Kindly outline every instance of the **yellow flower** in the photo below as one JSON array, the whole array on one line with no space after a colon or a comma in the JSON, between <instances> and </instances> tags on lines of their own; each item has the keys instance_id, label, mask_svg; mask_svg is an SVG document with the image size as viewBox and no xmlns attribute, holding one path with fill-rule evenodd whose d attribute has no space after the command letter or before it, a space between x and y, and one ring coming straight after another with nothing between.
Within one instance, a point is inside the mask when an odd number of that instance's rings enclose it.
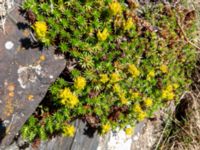
<instances>
[{"instance_id":1,"label":"yellow flower","mask_svg":"<svg viewBox=\"0 0 200 150\"><path fill-rule=\"evenodd\" d=\"M140 95L140 93L138 92L134 92L131 94L131 98L134 99L138 98Z\"/></svg>"},{"instance_id":2,"label":"yellow flower","mask_svg":"<svg viewBox=\"0 0 200 150\"><path fill-rule=\"evenodd\" d=\"M75 106L79 103L79 101L76 95L72 94L74 95L71 95L70 100L69 99L68 103L73 109L74 107Z\"/></svg>"},{"instance_id":3,"label":"yellow flower","mask_svg":"<svg viewBox=\"0 0 200 150\"><path fill-rule=\"evenodd\" d=\"M134 131L133 128L128 127L128 128L125 129L125 130L126 135L130 135L129 136L133 135Z\"/></svg>"},{"instance_id":4,"label":"yellow flower","mask_svg":"<svg viewBox=\"0 0 200 150\"><path fill-rule=\"evenodd\" d=\"M171 92L169 93L168 94L168 100L173 100L175 96L176 95L172 92Z\"/></svg>"},{"instance_id":5,"label":"yellow flower","mask_svg":"<svg viewBox=\"0 0 200 150\"><path fill-rule=\"evenodd\" d=\"M168 91L167 90L163 90L162 92L162 96L160 96L164 99L166 99L168 96Z\"/></svg>"},{"instance_id":6,"label":"yellow flower","mask_svg":"<svg viewBox=\"0 0 200 150\"><path fill-rule=\"evenodd\" d=\"M143 110L142 109L140 105L141 104L136 103L135 105L134 103L133 110L134 112L139 113Z\"/></svg>"},{"instance_id":7,"label":"yellow flower","mask_svg":"<svg viewBox=\"0 0 200 150\"><path fill-rule=\"evenodd\" d=\"M114 15L121 14L122 10L122 8L120 3L116 1L113 1L113 2L109 4L109 7L111 11Z\"/></svg>"},{"instance_id":8,"label":"yellow flower","mask_svg":"<svg viewBox=\"0 0 200 150\"><path fill-rule=\"evenodd\" d=\"M124 30L129 30L133 27L134 23L133 25L133 19L132 18L128 18L128 19L124 24Z\"/></svg>"},{"instance_id":9,"label":"yellow flower","mask_svg":"<svg viewBox=\"0 0 200 150\"><path fill-rule=\"evenodd\" d=\"M97 36L100 41L105 41L109 35L107 28L106 27L103 31L103 32L98 31Z\"/></svg>"},{"instance_id":10,"label":"yellow flower","mask_svg":"<svg viewBox=\"0 0 200 150\"><path fill-rule=\"evenodd\" d=\"M83 77L80 76L78 77L74 80L74 86L76 89L83 90L85 88L86 84L86 79Z\"/></svg>"},{"instance_id":11,"label":"yellow flower","mask_svg":"<svg viewBox=\"0 0 200 150\"><path fill-rule=\"evenodd\" d=\"M161 64L160 69L163 73L167 73L168 72L168 68L167 65L162 65Z\"/></svg>"},{"instance_id":12,"label":"yellow flower","mask_svg":"<svg viewBox=\"0 0 200 150\"><path fill-rule=\"evenodd\" d=\"M76 95L71 92L69 88L64 88L66 89L61 90L60 95L61 96L59 96L61 100L60 103L64 105L65 105L70 108L74 108L79 102L79 101Z\"/></svg>"},{"instance_id":13,"label":"yellow flower","mask_svg":"<svg viewBox=\"0 0 200 150\"><path fill-rule=\"evenodd\" d=\"M106 74L100 74L100 82L105 83L109 81L108 75Z\"/></svg>"},{"instance_id":14,"label":"yellow flower","mask_svg":"<svg viewBox=\"0 0 200 150\"><path fill-rule=\"evenodd\" d=\"M107 124L102 125L102 128L101 133L104 134L110 131L111 127L109 123L105 123Z\"/></svg>"},{"instance_id":15,"label":"yellow flower","mask_svg":"<svg viewBox=\"0 0 200 150\"><path fill-rule=\"evenodd\" d=\"M133 77L136 77L140 75L140 72L134 64L130 64L128 67L128 71L132 74Z\"/></svg>"},{"instance_id":16,"label":"yellow flower","mask_svg":"<svg viewBox=\"0 0 200 150\"><path fill-rule=\"evenodd\" d=\"M163 99L172 100L174 99L175 95L173 91L173 86L171 85L169 85L165 88L167 89L162 90L162 96L161 96Z\"/></svg>"},{"instance_id":17,"label":"yellow flower","mask_svg":"<svg viewBox=\"0 0 200 150\"><path fill-rule=\"evenodd\" d=\"M111 75L111 79L110 82L113 83L117 82L121 80L120 74L115 72L116 73L112 73Z\"/></svg>"},{"instance_id":18,"label":"yellow flower","mask_svg":"<svg viewBox=\"0 0 200 150\"><path fill-rule=\"evenodd\" d=\"M69 88L67 88L63 89L60 93L60 98L65 101L65 99L66 99L71 96L72 93L71 92Z\"/></svg>"},{"instance_id":19,"label":"yellow flower","mask_svg":"<svg viewBox=\"0 0 200 150\"><path fill-rule=\"evenodd\" d=\"M151 107L153 103L153 100L150 98L146 98L144 101L145 106L147 107Z\"/></svg>"},{"instance_id":20,"label":"yellow flower","mask_svg":"<svg viewBox=\"0 0 200 150\"><path fill-rule=\"evenodd\" d=\"M180 86L179 85L175 83L176 84L173 84L174 89L176 89Z\"/></svg>"},{"instance_id":21,"label":"yellow flower","mask_svg":"<svg viewBox=\"0 0 200 150\"><path fill-rule=\"evenodd\" d=\"M173 91L173 86L171 85L167 85L166 90L170 92Z\"/></svg>"},{"instance_id":22,"label":"yellow flower","mask_svg":"<svg viewBox=\"0 0 200 150\"><path fill-rule=\"evenodd\" d=\"M119 85L120 84L114 84L113 88L114 92L119 93L120 93L121 89Z\"/></svg>"},{"instance_id":23,"label":"yellow flower","mask_svg":"<svg viewBox=\"0 0 200 150\"><path fill-rule=\"evenodd\" d=\"M137 115L137 120L139 121L143 121L146 117L147 116L146 112L142 111Z\"/></svg>"},{"instance_id":24,"label":"yellow flower","mask_svg":"<svg viewBox=\"0 0 200 150\"><path fill-rule=\"evenodd\" d=\"M73 137L75 133L75 127L71 125L67 124L69 125L64 126L63 129L63 134L64 136Z\"/></svg>"},{"instance_id":25,"label":"yellow flower","mask_svg":"<svg viewBox=\"0 0 200 150\"><path fill-rule=\"evenodd\" d=\"M120 100L122 104L127 104L128 102L127 98L126 98L124 93L123 92L120 96Z\"/></svg>"},{"instance_id":26,"label":"yellow flower","mask_svg":"<svg viewBox=\"0 0 200 150\"><path fill-rule=\"evenodd\" d=\"M46 22L42 21L38 21L34 23L36 24L33 25L34 32L35 30L36 36L40 39L44 39L46 36L47 30L47 26Z\"/></svg>"},{"instance_id":27,"label":"yellow flower","mask_svg":"<svg viewBox=\"0 0 200 150\"><path fill-rule=\"evenodd\" d=\"M155 77L155 73L154 70L152 70L148 73L147 78L147 80L149 80L154 77Z\"/></svg>"}]
</instances>

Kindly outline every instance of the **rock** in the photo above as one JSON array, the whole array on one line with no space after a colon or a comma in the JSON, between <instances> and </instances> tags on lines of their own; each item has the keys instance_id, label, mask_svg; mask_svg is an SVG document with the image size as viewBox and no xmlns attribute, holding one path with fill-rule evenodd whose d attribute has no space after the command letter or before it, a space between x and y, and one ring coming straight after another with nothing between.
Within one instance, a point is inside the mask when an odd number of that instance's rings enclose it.
<instances>
[{"instance_id":1,"label":"rock","mask_svg":"<svg viewBox=\"0 0 200 150\"><path fill-rule=\"evenodd\" d=\"M9 146L4 150L19 150L23 149L28 150L69 150L96 150L98 146L99 138L96 131L94 134L93 133L93 131L88 128L87 128L86 124L79 120L76 120L74 124L77 130L76 131L75 136L71 138L67 137L56 136L46 141L40 141L40 140L33 143L29 143L23 140L22 139L21 137L17 137L15 141ZM93 134L94 135L92 137L91 134Z\"/></svg>"},{"instance_id":2,"label":"rock","mask_svg":"<svg viewBox=\"0 0 200 150\"><path fill-rule=\"evenodd\" d=\"M134 134L132 135L126 135L125 131L123 130L119 130L115 132L110 132L104 136L100 137L100 138L97 150L123 150L121 149L128 150L132 150L132 145L134 145L140 136L144 128L146 121L144 121L137 124L136 125L134 130Z\"/></svg>"},{"instance_id":3,"label":"rock","mask_svg":"<svg viewBox=\"0 0 200 150\"><path fill-rule=\"evenodd\" d=\"M42 142L38 148L36 149L41 150L70 150L93 150L97 149L99 138L100 137L96 134L98 133L96 131L93 136L90 136L90 135L92 131L88 130L87 129L86 124L79 120L78 119L75 123L76 131L75 135L73 138L61 137L56 137L46 142Z\"/></svg>"},{"instance_id":4,"label":"rock","mask_svg":"<svg viewBox=\"0 0 200 150\"><path fill-rule=\"evenodd\" d=\"M25 122L34 111L41 101L45 95L47 91L49 86L51 85L64 69L66 63L63 57L59 57L55 56L53 48L46 50L42 48L35 47L31 44L32 42L31 38L30 29L25 21L23 16L21 16L17 7L9 15L5 27L6 34L0 33L0 99L0 144L0 149L8 145L12 142L13 138Z\"/></svg>"}]
</instances>

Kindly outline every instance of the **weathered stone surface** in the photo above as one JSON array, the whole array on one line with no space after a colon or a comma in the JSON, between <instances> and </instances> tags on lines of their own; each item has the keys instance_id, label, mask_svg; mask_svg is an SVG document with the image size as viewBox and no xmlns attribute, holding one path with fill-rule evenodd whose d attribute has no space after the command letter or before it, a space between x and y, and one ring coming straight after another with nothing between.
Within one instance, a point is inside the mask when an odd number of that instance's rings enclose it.
<instances>
[{"instance_id":1,"label":"weathered stone surface","mask_svg":"<svg viewBox=\"0 0 200 150\"><path fill-rule=\"evenodd\" d=\"M0 34L0 136L0 149L3 149L4 146L10 144L14 136L25 122L27 119L34 111L45 95L50 85L59 75L65 67L65 60L61 57L55 56L53 49L45 50L37 48L33 48L30 44L31 43L30 36L30 32L24 20L23 16L19 15L20 13L17 7L9 14L13 19L8 17L6 25L6 32L5 36L1 31Z\"/></svg>"},{"instance_id":2,"label":"weathered stone surface","mask_svg":"<svg viewBox=\"0 0 200 150\"><path fill-rule=\"evenodd\" d=\"M46 141L41 141L34 143L28 143L26 142L20 137L17 138L12 145L8 146L5 150L22 150L20 149L29 150L96 150L98 146L99 141L99 137L96 131L93 135L93 131L88 129L86 125L86 124L79 120L76 120L74 124L77 130L76 131L75 136L71 138L67 137L63 137L59 136L53 137L53 138Z\"/></svg>"},{"instance_id":3,"label":"weathered stone surface","mask_svg":"<svg viewBox=\"0 0 200 150\"><path fill-rule=\"evenodd\" d=\"M75 123L76 130L76 134L75 134L74 138L56 137L46 142L42 142L38 148L36 149L41 150L96 150L98 146L99 137L96 132L92 137L88 136L88 132L86 132L87 127L86 126L82 121L78 120Z\"/></svg>"},{"instance_id":4,"label":"weathered stone surface","mask_svg":"<svg viewBox=\"0 0 200 150\"><path fill-rule=\"evenodd\" d=\"M22 150L20 149L29 150L120 150L124 149L127 150L131 150L132 148L131 146L136 142L140 135L145 125L145 122L138 123L136 126L135 131L133 136L127 136L123 130L121 130L117 132L110 132L107 134L103 136L98 136L97 131L87 127L87 125L80 120L76 120L74 124L76 128L76 132L74 137L73 138L57 136L50 139L46 141L40 141L40 140L33 143L29 143L25 141L20 137L16 138L16 140L9 146L4 150Z\"/></svg>"}]
</instances>

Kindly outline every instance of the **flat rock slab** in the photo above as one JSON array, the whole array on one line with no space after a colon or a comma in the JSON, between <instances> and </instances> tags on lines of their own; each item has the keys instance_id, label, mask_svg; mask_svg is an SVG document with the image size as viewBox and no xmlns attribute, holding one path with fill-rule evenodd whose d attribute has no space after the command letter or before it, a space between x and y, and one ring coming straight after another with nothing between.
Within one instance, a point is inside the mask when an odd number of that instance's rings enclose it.
<instances>
[{"instance_id":1,"label":"flat rock slab","mask_svg":"<svg viewBox=\"0 0 200 150\"><path fill-rule=\"evenodd\" d=\"M86 129L88 129L86 125L86 124L79 120L75 120L77 121L73 124L76 128L76 132L74 137L73 138L65 137L58 136L51 139L47 141L39 143L41 144L36 148L28 148L31 150L69 150L96 150L98 146L99 141L99 137L97 133L91 134L93 132Z\"/></svg>"},{"instance_id":2,"label":"flat rock slab","mask_svg":"<svg viewBox=\"0 0 200 150\"><path fill-rule=\"evenodd\" d=\"M20 14L18 8L15 8L10 14L5 25L6 33L0 32L0 144L0 149L8 145L12 142L13 138L28 118L34 111L45 95L50 85L60 74L63 70L65 66L65 59L61 56L54 55L54 50L45 50L37 48L33 48L31 45L30 30L27 25L24 19Z\"/></svg>"}]
</instances>

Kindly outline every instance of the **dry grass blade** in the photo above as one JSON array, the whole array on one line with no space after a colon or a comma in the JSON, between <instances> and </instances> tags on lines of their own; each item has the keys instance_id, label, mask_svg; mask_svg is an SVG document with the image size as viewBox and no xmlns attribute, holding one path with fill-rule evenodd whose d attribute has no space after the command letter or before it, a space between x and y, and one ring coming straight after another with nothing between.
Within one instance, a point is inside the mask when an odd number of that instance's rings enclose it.
<instances>
[{"instance_id":1,"label":"dry grass blade","mask_svg":"<svg viewBox=\"0 0 200 150\"><path fill-rule=\"evenodd\" d=\"M170 118L168 119L162 135L159 140L156 146L156 149L169 150L167 149L174 150L186 150L190 149L195 150L199 150L200 148L200 142L199 144L200 138L200 94L199 89L200 91L200 87L199 83L194 82L191 88L194 91L189 91L184 94L184 96L182 96L180 104L178 105L176 110ZM198 69L195 74L194 77L195 81L200 78L199 77L200 69Z\"/></svg>"}]
</instances>

